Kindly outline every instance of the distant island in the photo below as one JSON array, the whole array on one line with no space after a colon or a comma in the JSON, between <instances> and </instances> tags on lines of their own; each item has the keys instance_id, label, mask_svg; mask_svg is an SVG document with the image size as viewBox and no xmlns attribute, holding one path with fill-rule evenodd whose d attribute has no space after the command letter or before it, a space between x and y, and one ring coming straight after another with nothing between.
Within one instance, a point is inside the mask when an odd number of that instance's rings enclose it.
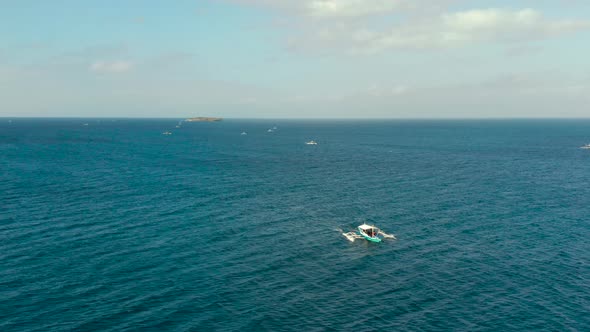
<instances>
[{"instance_id":1,"label":"distant island","mask_svg":"<svg viewBox=\"0 0 590 332\"><path fill-rule=\"evenodd\" d=\"M215 122L223 120L221 119L223 118L211 117L194 117L192 118L188 118L184 121L189 122Z\"/></svg>"}]
</instances>

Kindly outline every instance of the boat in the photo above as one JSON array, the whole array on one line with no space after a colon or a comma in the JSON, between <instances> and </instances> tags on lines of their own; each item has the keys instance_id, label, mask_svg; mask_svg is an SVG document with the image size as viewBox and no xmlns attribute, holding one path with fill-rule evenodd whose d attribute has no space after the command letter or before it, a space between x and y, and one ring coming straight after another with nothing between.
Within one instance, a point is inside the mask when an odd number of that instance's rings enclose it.
<instances>
[{"instance_id":1,"label":"boat","mask_svg":"<svg viewBox=\"0 0 590 332\"><path fill-rule=\"evenodd\" d=\"M372 226L365 224L363 224L357 227L360 235L367 240L373 242L378 242L376 243L383 241L378 236L380 230L374 226Z\"/></svg>"},{"instance_id":2,"label":"boat","mask_svg":"<svg viewBox=\"0 0 590 332\"><path fill-rule=\"evenodd\" d=\"M590 149L590 143L585 145L579 148L583 149Z\"/></svg>"},{"instance_id":3,"label":"boat","mask_svg":"<svg viewBox=\"0 0 590 332\"><path fill-rule=\"evenodd\" d=\"M242 132L241 135L247 135L247 133L246 132Z\"/></svg>"},{"instance_id":4,"label":"boat","mask_svg":"<svg viewBox=\"0 0 590 332\"><path fill-rule=\"evenodd\" d=\"M270 132L268 133L273 132L275 131L271 128L272 129L268 129L267 132Z\"/></svg>"},{"instance_id":5,"label":"boat","mask_svg":"<svg viewBox=\"0 0 590 332\"><path fill-rule=\"evenodd\" d=\"M170 135L173 133L169 131L166 131L161 134L166 135Z\"/></svg>"},{"instance_id":6,"label":"boat","mask_svg":"<svg viewBox=\"0 0 590 332\"><path fill-rule=\"evenodd\" d=\"M356 228L358 232L354 232L342 233L349 241L354 242L355 239L364 239L368 241L377 243L382 242L383 239L396 239L395 235L385 233L374 225L369 225L364 223Z\"/></svg>"},{"instance_id":7,"label":"boat","mask_svg":"<svg viewBox=\"0 0 590 332\"><path fill-rule=\"evenodd\" d=\"M317 145L318 143L316 141L312 140L305 143L307 145Z\"/></svg>"}]
</instances>

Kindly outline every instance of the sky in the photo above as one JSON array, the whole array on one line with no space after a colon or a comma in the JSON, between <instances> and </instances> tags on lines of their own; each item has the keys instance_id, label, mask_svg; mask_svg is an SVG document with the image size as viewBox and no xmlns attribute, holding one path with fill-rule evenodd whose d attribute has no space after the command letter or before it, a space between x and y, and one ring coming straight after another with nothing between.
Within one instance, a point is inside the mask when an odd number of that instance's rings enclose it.
<instances>
[{"instance_id":1,"label":"sky","mask_svg":"<svg viewBox=\"0 0 590 332\"><path fill-rule=\"evenodd\" d=\"M0 117L163 117L218 116L234 118L590 118L590 0L193 0L160 1L156 0L0 0Z\"/></svg>"}]
</instances>

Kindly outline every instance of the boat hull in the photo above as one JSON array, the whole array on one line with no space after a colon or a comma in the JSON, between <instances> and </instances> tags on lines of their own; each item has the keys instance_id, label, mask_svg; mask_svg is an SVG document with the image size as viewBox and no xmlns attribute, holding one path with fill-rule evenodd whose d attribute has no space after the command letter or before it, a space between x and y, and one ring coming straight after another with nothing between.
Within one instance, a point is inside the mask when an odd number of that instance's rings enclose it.
<instances>
[{"instance_id":1,"label":"boat hull","mask_svg":"<svg viewBox=\"0 0 590 332\"><path fill-rule=\"evenodd\" d=\"M377 243L382 241L382 239L377 237L371 237L367 235L359 228L359 233L362 237L371 242L373 242Z\"/></svg>"}]
</instances>

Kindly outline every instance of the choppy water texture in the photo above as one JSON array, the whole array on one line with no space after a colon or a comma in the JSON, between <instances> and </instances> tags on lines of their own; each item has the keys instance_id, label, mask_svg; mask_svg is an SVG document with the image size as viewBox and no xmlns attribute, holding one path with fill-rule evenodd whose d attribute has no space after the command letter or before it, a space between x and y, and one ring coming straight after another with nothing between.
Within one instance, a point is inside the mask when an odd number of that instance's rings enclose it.
<instances>
[{"instance_id":1,"label":"choppy water texture","mask_svg":"<svg viewBox=\"0 0 590 332\"><path fill-rule=\"evenodd\" d=\"M143 329L185 331L437 331L519 330L590 331L590 150L578 149L590 140L590 121L377 121L373 122L251 121L226 120L219 123L187 123L176 129L177 120L86 120L0 119L0 331L56 331L89 330L120 331ZM399 238L377 244L358 240L351 244L340 234L367 220ZM318 146L303 144L313 138Z\"/></svg>"}]
</instances>

